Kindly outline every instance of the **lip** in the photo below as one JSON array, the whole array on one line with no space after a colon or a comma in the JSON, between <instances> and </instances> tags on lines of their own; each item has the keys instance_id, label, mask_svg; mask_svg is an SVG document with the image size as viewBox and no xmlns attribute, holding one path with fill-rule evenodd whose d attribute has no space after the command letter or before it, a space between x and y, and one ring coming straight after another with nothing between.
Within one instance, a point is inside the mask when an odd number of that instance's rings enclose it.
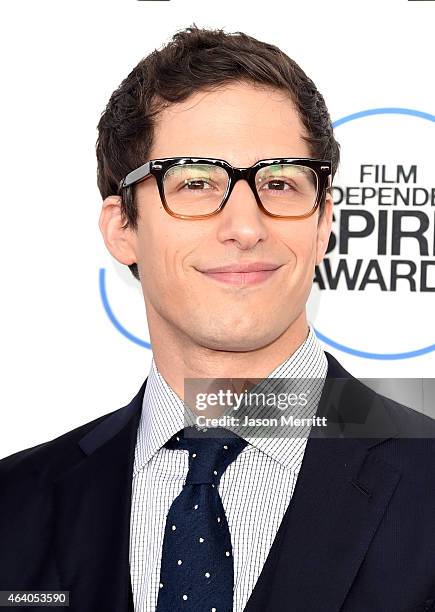
<instances>
[{"instance_id":1,"label":"lip","mask_svg":"<svg viewBox=\"0 0 435 612\"><path fill-rule=\"evenodd\" d=\"M232 264L211 268L204 270L200 270L200 271L208 274L213 273L249 273L263 271L269 271L277 269L282 265L269 262L263 262L259 261L259 262L242 263L238 264Z\"/></svg>"},{"instance_id":2,"label":"lip","mask_svg":"<svg viewBox=\"0 0 435 612\"><path fill-rule=\"evenodd\" d=\"M204 273L208 277L223 283L234 285L253 285L264 281L271 277L276 272L277 268L272 270L264 270L253 272L238 272Z\"/></svg>"},{"instance_id":3,"label":"lip","mask_svg":"<svg viewBox=\"0 0 435 612\"><path fill-rule=\"evenodd\" d=\"M267 263L255 262L250 264L225 266L201 272L206 276L219 282L234 285L243 286L257 284L265 281L275 274L282 265Z\"/></svg>"}]
</instances>

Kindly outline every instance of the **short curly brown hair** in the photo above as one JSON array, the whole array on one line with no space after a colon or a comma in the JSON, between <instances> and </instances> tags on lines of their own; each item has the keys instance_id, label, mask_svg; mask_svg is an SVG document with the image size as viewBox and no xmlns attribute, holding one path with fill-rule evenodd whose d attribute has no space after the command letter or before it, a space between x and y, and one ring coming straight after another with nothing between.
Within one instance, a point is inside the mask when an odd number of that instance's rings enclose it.
<instances>
[{"instance_id":1,"label":"short curly brown hair","mask_svg":"<svg viewBox=\"0 0 435 612\"><path fill-rule=\"evenodd\" d=\"M112 94L98 124L98 137L96 145L97 164L97 184L103 199L118 192L119 181L129 172L147 161L149 152L152 146L156 116L171 103L181 102L197 91L208 89L235 81L247 81L269 86L287 92L295 105L308 136L304 137L314 157L330 159L332 163L332 176L336 172L339 161L339 145L334 137L331 121L324 99L313 82L294 61L276 46L256 39L242 32L227 33L220 29L201 29L194 24L188 28L178 31L166 45L143 58ZM123 195L121 209L124 226L137 230L138 211L133 188L128 188ZM139 279L138 267L136 263L128 265L134 276ZM320 219L324 206L324 198L320 207Z\"/></svg>"}]
</instances>

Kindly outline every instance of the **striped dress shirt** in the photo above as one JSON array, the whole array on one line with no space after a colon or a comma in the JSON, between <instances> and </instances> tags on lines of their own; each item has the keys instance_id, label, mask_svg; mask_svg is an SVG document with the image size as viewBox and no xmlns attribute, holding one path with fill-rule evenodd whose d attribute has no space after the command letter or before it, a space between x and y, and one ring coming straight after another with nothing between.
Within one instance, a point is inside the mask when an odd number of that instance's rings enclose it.
<instances>
[{"instance_id":1,"label":"striped dress shirt","mask_svg":"<svg viewBox=\"0 0 435 612\"><path fill-rule=\"evenodd\" d=\"M159 372L153 358L143 400L143 408L138 428L133 471L130 529L130 572L135 612L155 612L159 587L162 546L167 513L173 501L181 492L188 470L188 451L164 448L164 444L178 431L186 426L184 403L166 382ZM224 473L219 484L219 491L228 521L233 548L234 570L234 612L242 612L258 579L293 493L302 461L310 427L301 429L302 433L267 437L253 435L246 437L248 444ZM297 350L264 379L268 384L272 378L304 378L317 379L303 416L315 416L328 367L326 356L310 323L308 336Z\"/></svg>"}]
</instances>

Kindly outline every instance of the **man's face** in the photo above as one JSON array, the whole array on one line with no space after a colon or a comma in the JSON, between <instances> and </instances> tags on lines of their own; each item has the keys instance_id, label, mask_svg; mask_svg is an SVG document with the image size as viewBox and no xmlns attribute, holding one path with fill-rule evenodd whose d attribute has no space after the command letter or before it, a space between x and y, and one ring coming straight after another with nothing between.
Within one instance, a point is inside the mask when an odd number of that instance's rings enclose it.
<instances>
[{"instance_id":1,"label":"man's face","mask_svg":"<svg viewBox=\"0 0 435 612\"><path fill-rule=\"evenodd\" d=\"M165 211L161 203L155 179L151 178L136 185L139 214L138 231L129 238L139 270L152 342L163 328L198 345L215 350L234 351L257 350L271 343L284 333L305 311L305 305L311 289L315 264L320 262L325 252L330 230L332 203L328 195L325 218L318 224L318 211L309 218L298 220L276 219L267 216L258 207L247 181L238 181L224 209L212 218L198 220L175 219ZM292 102L281 92L244 83L223 86L219 91L195 93L185 102L169 106L159 117L150 159L178 156L208 157L224 159L234 166L247 167L261 159L281 157L311 157L308 145L302 140L303 128ZM256 262L272 262L279 266L266 280L252 284L241 283L231 284L216 280L200 271L223 265Z\"/></svg>"}]
</instances>

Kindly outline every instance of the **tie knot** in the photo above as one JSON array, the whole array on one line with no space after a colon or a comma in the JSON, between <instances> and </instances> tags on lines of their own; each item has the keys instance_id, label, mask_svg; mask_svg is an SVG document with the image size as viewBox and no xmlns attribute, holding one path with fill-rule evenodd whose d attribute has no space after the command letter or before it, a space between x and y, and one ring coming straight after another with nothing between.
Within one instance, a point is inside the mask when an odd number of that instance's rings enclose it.
<instances>
[{"instance_id":1,"label":"tie knot","mask_svg":"<svg viewBox=\"0 0 435 612\"><path fill-rule=\"evenodd\" d=\"M193 427L187 427L177 433L165 444L166 448L189 450L189 469L185 484L212 484L216 486L219 482L222 475L230 464L234 461L246 445L246 441L224 428L207 429L207 434Z\"/></svg>"}]
</instances>

